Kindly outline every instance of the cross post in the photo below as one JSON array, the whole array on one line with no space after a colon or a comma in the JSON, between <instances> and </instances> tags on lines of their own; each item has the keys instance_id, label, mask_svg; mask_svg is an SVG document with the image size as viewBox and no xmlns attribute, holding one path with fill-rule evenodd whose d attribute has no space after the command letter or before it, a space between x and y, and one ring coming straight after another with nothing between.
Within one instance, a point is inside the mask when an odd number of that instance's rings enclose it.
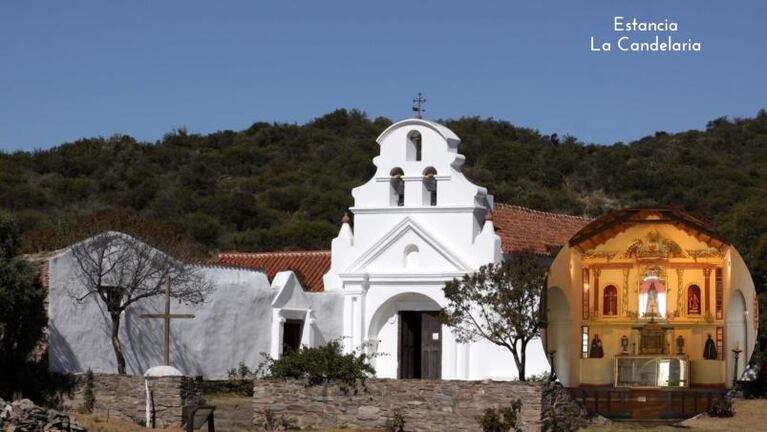
<instances>
[{"instance_id":1,"label":"cross post","mask_svg":"<svg viewBox=\"0 0 767 432\"><path fill-rule=\"evenodd\" d=\"M164 320L164 330L163 353L163 365L168 366L170 365L169 359L170 343L170 325L171 319L188 319L195 318L195 314L171 314L171 280L168 276L165 293L165 309L164 313L158 314L143 314L139 317L149 319L156 318L154 319L160 318Z\"/></svg>"},{"instance_id":2,"label":"cross post","mask_svg":"<svg viewBox=\"0 0 767 432\"><path fill-rule=\"evenodd\" d=\"M425 112L425 108L423 106L426 102L426 98L423 96L421 92L419 92L417 97L413 100L413 105L412 110L417 113L416 114L416 118L421 119L422 117L422 113Z\"/></svg>"}]
</instances>

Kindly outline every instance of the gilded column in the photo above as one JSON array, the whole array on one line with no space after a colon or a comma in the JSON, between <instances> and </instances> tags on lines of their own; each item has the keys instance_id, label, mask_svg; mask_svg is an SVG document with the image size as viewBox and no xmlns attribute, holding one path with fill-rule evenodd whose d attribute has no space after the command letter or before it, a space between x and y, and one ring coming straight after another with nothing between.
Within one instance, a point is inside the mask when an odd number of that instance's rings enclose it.
<instances>
[{"instance_id":1,"label":"gilded column","mask_svg":"<svg viewBox=\"0 0 767 432\"><path fill-rule=\"evenodd\" d=\"M686 316L686 308L682 307L683 291L683 285L684 269L678 269L676 270L678 282L677 295L677 303L676 301L677 307L676 316Z\"/></svg>"},{"instance_id":2,"label":"gilded column","mask_svg":"<svg viewBox=\"0 0 767 432\"><path fill-rule=\"evenodd\" d=\"M596 319L600 316L599 306L600 302L599 301L599 279L601 271L600 269L594 269L594 284L593 288L594 296L594 311L593 318Z\"/></svg>"},{"instance_id":3,"label":"gilded column","mask_svg":"<svg viewBox=\"0 0 767 432\"><path fill-rule=\"evenodd\" d=\"M624 318L628 316L629 287L630 268L625 268L627 269L623 269L623 286L621 302L622 305L621 308L622 311L621 314Z\"/></svg>"},{"instance_id":4,"label":"gilded column","mask_svg":"<svg viewBox=\"0 0 767 432\"><path fill-rule=\"evenodd\" d=\"M589 269L585 267L582 271L582 318L584 321L589 319L589 312L590 308L589 303Z\"/></svg>"},{"instance_id":5,"label":"gilded column","mask_svg":"<svg viewBox=\"0 0 767 432\"><path fill-rule=\"evenodd\" d=\"M710 280L711 268L703 268L704 282L704 292L705 290L704 299L704 304L705 316L710 316Z\"/></svg>"}]
</instances>

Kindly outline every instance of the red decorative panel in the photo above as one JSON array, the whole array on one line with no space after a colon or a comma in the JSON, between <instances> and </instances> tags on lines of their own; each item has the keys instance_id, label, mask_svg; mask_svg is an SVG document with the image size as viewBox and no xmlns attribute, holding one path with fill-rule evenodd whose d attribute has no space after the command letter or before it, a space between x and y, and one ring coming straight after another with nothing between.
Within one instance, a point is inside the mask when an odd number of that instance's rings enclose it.
<instances>
[{"instance_id":1,"label":"red decorative panel","mask_svg":"<svg viewBox=\"0 0 767 432\"><path fill-rule=\"evenodd\" d=\"M582 274L582 320L589 320L589 269L583 269Z\"/></svg>"},{"instance_id":2,"label":"red decorative panel","mask_svg":"<svg viewBox=\"0 0 767 432\"><path fill-rule=\"evenodd\" d=\"M724 331L723 327L716 327L716 343L718 360L724 360Z\"/></svg>"},{"instance_id":3,"label":"red decorative panel","mask_svg":"<svg viewBox=\"0 0 767 432\"><path fill-rule=\"evenodd\" d=\"M723 284L722 271L721 267L716 269L715 284L715 291L716 300L715 298L716 306L716 319L720 320L723 319Z\"/></svg>"},{"instance_id":4,"label":"red decorative panel","mask_svg":"<svg viewBox=\"0 0 767 432\"><path fill-rule=\"evenodd\" d=\"M588 358L589 354L589 327L587 326L582 326L582 358Z\"/></svg>"},{"instance_id":5,"label":"red decorative panel","mask_svg":"<svg viewBox=\"0 0 767 432\"><path fill-rule=\"evenodd\" d=\"M608 316L617 316L617 288L613 285L609 285L605 287L603 295L603 315Z\"/></svg>"}]
</instances>

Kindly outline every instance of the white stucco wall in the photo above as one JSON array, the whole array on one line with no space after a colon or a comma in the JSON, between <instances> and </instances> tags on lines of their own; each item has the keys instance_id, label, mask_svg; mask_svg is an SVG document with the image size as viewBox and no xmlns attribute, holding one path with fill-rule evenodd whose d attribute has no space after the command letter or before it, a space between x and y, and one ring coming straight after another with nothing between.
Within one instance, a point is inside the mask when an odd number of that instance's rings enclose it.
<instances>
[{"instance_id":1,"label":"white stucco wall","mask_svg":"<svg viewBox=\"0 0 767 432\"><path fill-rule=\"evenodd\" d=\"M202 271L214 286L204 305L187 305L172 301L172 313L194 313L195 319L175 319L171 325L171 364L188 375L201 375L207 378L225 378L227 369L237 367L241 361L253 368L263 360L261 353L269 353L271 344L272 302L278 291L270 286L265 274L258 271L206 266ZM81 372L90 368L95 372L116 372L116 363L110 339L111 321L101 302L92 297L80 304L69 295L80 286L75 273L71 253L65 252L50 261L49 316L50 339L49 344L49 366L51 370L61 372ZM162 296L137 302L124 313L121 324L120 335L126 360L127 373L137 375L162 362L163 319L141 319L139 314L163 312L164 300ZM341 333L341 297L336 295L309 294L317 322L315 340L324 341L339 337Z\"/></svg>"}]
</instances>

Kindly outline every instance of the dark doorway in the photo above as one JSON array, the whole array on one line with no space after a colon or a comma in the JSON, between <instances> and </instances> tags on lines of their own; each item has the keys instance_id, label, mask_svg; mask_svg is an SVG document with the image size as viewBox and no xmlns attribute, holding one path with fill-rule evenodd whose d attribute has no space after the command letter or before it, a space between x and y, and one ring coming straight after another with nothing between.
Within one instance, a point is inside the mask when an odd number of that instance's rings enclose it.
<instances>
[{"instance_id":1,"label":"dark doorway","mask_svg":"<svg viewBox=\"0 0 767 432\"><path fill-rule=\"evenodd\" d=\"M301 339L303 327L303 320L289 319L283 323L283 355L287 355L294 352L298 351L301 345Z\"/></svg>"},{"instance_id":2,"label":"dark doorway","mask_svg":"<svg viewBox=\"0 0 767 432\"><path fill-rule=\"evenodd\" d=\"M399 378L408 379L441 379L441 324L437 318L437 312L400 311L399 316L400 327L399 332Z\"/></svg>"}]
</instances>

